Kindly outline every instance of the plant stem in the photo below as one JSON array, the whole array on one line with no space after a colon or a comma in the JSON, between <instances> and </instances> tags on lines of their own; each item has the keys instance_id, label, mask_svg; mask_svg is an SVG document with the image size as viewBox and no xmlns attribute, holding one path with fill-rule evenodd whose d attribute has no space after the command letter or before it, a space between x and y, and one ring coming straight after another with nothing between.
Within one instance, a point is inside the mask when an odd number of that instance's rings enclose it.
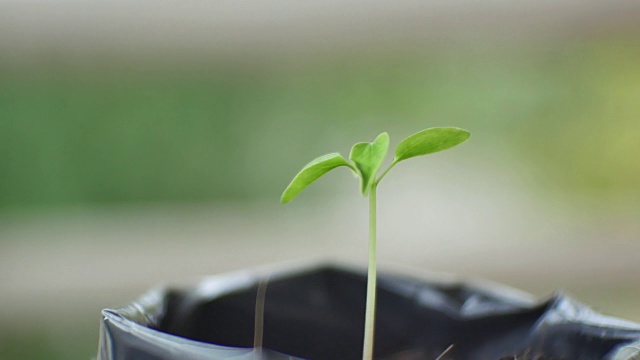
<instances>
[{"instance_id":1,"label":"plant stem","mask_svg":"<svg viewBox=\"0 0 640 360\"><path fill-rule=\"evenodd\" d=\"M394 160L387 169L383 172L381 176L379 176L375 182L376 186L386 175L386 174L398 163Z\"/></svg>"},{"instance_id":2,"label":"plant stem","mask_svg":"<svg viewBox=\"0 0 640 360\"><path fill-rule=\"evenodd\" d=\"M269 278L267 275L265 278L261 279L258 285L257 293L256 298L255 313L254 324L254 351L257 359L261 359L262 357L263 338L264 326L264 312L266 297L266 292L268 284Z\"/></svg>"},{"instance_id":3,"label":"plant stem","mask_svg":"<svg viewBox=\"0 0 640 360\"><path fill-rule=\"evenodd\" d=\"M372 360L374 349L374 330L375 316L377 279L376 268L376 194L377 182L370 187L369 198L369 253L368 274L366 302L365 325L363 355L363 360Z\"/></svg>"}]
</instances>

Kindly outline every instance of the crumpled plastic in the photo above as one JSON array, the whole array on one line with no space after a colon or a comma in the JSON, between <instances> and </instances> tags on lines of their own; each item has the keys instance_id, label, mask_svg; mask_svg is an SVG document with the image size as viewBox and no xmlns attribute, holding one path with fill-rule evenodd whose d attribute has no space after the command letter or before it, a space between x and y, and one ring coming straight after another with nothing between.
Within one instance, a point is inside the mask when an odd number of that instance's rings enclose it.
<instances>
[{"instance_id":1,"label":"crumpled plastic","mask_svg":"<svg viewBox=\"0 0 640 360\"><path fill-rule=\"evenodd\" d=\"M268 271L250 271L207 278L194 287L183 289L166 288L153 290L133 303L119 308L103 310L97 360L118 360L283 359L344 360L361 359L365 302L366 271L335 265L320 265ZM585 360L596 359L627 360L640 359L640 325L597 313L566 295L559 294L539 303L529 295L501 285L415 278L407 275L378 274L375 341L375 358L392 360L445 359L495 360L510 359L549 359ZM263 301L263 349L253 349L257 301ZM264 299L257 297L258 283L268 277L268 285Z\"/></svg>"}]
</instances>

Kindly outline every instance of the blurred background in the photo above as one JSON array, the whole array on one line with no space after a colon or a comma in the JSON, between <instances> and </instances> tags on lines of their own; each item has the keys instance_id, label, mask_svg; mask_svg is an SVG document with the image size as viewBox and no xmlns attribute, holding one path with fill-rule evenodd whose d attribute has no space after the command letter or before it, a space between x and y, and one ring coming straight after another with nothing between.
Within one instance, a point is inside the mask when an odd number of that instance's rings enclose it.
<instances>
[{"instance_id":1,"label":"blurred background","mask_svg":"<svg viewBox=\"0 0 640 360\"><path fill-rule=\"evenodd\" d=\"M321 154L338 151L347 156L351 145L389 131L392 150L405 136L432 126L458 126L472 131L472 140L450 151L401 163L379 186L379 267L453 273L463 279L488 278L533 293L542 299L561 289L604 313L640 322L640 75L640 1L594 1L361 1L161 1L0 0L0 359L90 359L96 352L101 308L125 304L158 284L185 284L206 275L288 261L329 260L365 265L367 257L367 200L359 195L357 181L344 169L327 175L286 206L279 204L280 193L303 165Z\"/></svg>"}]
</instances>

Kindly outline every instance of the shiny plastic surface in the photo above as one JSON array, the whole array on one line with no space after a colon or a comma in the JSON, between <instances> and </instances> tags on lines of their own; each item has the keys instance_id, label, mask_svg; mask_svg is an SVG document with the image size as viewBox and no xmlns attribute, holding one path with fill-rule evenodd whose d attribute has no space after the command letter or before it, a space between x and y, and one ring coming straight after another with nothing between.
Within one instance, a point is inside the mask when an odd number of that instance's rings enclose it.
<instances>
[{"instance_id":1,"label":"shiny plastic surface","mask_svg":"<svg viewBox=\"0 0 640 360\"><path fill-rule=\"evenodd\" d=\"M334 266L318 266L277 271L270 274L264 305L264 350L260 352L252 350L257 286L265 272L243 273L209 278L194 288L154 290L128 306L103 311L98 360L118 360L281 359L348 360L361 358L366 282L365 272ZM640 325L598 314L568 297L560 294L542 303L537 303L521 293L501 286L486 286L448 281L427 281L404 276L380 274L379 279L375 347L376 359L410 360L415 359L435 359L453 343L453 348L441 359L534 359L537 354L544 354L544 359L637 359L639 352L633 350L640 339Z\"/></svg>"}]
</instances>

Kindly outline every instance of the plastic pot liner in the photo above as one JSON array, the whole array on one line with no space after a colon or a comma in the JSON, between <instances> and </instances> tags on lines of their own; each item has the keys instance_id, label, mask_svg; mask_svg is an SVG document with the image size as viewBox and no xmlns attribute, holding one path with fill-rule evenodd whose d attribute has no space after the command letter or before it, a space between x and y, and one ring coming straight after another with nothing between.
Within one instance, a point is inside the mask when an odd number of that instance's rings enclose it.
<instances>
[{"instance_id":1,"label":"plastic pot liner","mask_svg":"<svg viewBox=\"0 0 640 360\"><path fill-rule=\"evenodd\" d=\"M367 272L334 265L292 268L274 272L246 272L209 278L190 289L155 289L128 306L103 310L98 355L98 360L223 359L323 359L338 360L361 359ZM375 344L375 359L405 360L436 359L448 346L454 345L441 359L556 359L579 360L600 359L623 360L640 359L640 325L622 320L601 315L563 294L558 294L543 302L538 302L518 291L499 285L485 285L445 280L423 280L406 276L380 274L378 281ZM256 296L259 281L269 275L264 305L263 350L253 350Z\"/></svg>"}]
</instances>

